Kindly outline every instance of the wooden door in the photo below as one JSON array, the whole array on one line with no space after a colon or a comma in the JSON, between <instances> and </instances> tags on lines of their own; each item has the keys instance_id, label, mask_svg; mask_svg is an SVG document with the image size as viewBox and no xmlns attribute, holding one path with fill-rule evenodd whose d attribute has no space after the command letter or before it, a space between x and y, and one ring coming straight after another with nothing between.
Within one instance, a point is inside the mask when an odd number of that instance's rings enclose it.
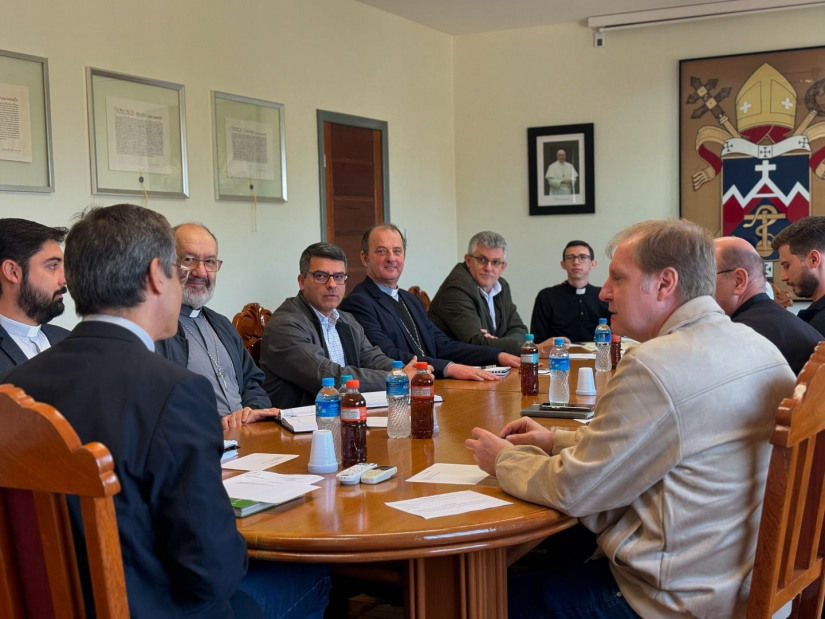
<instances>
[{"instance_id":1,"label":"wooden door","mask_svg":"<svg viewBox=\"0 0 825 619\"><path fill-rule=\"evenodd\" d=\"M388 212L385 187L386 169L386 123L335 114L333 119L319 117L319 128L323 134L322 177L322 223L325 240L340 246L347 256L349 277L347 291L362 281L365 275L360 259L360 243L364 231L372 225L386 220Z\"/></svg>"}]
</instances>

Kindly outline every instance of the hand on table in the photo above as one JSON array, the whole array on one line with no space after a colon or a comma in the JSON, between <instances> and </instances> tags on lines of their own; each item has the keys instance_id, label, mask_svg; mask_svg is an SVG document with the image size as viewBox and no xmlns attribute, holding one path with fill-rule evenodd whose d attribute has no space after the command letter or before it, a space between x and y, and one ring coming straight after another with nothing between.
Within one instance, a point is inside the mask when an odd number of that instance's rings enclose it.
<instances>
[{"instance_id":1,"label":"hand on table","mask_svg":"<svg viewBox=\"0 0 825 619\"><path fill-rule=\"evenodd\" d=\"M509 442L498 437L492 433L484 429L476 427L471 432L471 438L466 439L464 443L465 447L473 452L473 456L481 469L491 475L495 476L495 462L498 455L503 449L510 446Z\"/></svg>"},{"instance_id":2,"label":"hand on table","mask_svg":"<svg viewBox=\"0 0 825 619\"><path fill-rule=\"evenodd\" d=\"M253 409L249 407L244 408L225 416L221 419L223 431L230 429L237 428L250 423L253 423L267 419L278 419L280 416L280 409L276 408L260 409Z\"/></svg>"},{"instance_id":3,"label":"hand on table","mask_svg":"<svg viewBox=\"0 0 825 619\"><path fill-rule=\"evenodd\" d=\"M462 380L485 381L498 381L499 377L491 373L476 367L454 363L450 363L446 368L444 372L445 377Z\"/></svg>"},{"instance_id":4,"label":"hand on table","mask_svg":"<svg viewBox=\"0 0 825 619\"><path fill-rule=\"evenodd\" d=\"M519 367L521 362L520 357L506 352L500 352L497 357L497 362L499 366L515 368Z\"/></svg>"},{"instance_id":5,"label":"hand on table","mask_svg":"<svg viewBox=\"0 0 825 619\"><path fill-rule=\"evenodd\" d=\"M500 438L514 445L532 445L543 449L546 453L551 454L554 440L555 432L543 426L530 417L520 417L520 418L507 424L499 433Z\"/></svg>"},{"instance_id":6,"label":"hand on table","mask_svg":"<svg viewBox=\"0 0 825 619\"><path fill-rule=\"evenodd\" d=\"M551 350L554 346L555 337L551 337L536 345L539 351L539 356L544 358L548 357ZM571 346L571 342L568 338L564 337L564 344L565 348L569 348Z\"/></svg>"}]
</instances>

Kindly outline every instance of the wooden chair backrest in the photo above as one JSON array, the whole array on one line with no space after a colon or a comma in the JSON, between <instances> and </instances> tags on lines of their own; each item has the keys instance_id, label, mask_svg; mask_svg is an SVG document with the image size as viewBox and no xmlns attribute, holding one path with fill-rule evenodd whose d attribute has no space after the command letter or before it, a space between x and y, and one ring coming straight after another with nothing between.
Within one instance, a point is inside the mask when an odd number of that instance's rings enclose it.
<instances>
[{"instance_id":1,"label":"wooden chair backrest","mask_svg":"<svg viewBox=\"0 0 825 619\"><path fill-rule=\"evenodd\" d=\"M273 313L257 303L248 303L244 307L233 319L233 326L238 331L244 346L250 354L255 362L259 363L261 342L267 322Z\"/></svg>"},{"instance_id":2,"label":"wooden chair backrest","mask_svg":"<svg viewBox=\"0 0 825 619\"><path fill-rule=\"evenodd\" d=\"M825 592L823 562L823 529L825 510L823 487L825 480L825 342L821 342L799 375L793 395L783 400L779 407L771 442L773 446L759 531L751 589L747 613L747 618L768 618L793 599L792 617L820 617Z\"/></svg>"},{"instance_id":3,"label":"wooden chair backrest","mask_svg":"<svg viewBox=\"0 0 825 619\"><path fill-rule=\"evenodd\" d=\"M96 442L83 445L66 419L51 406L35 401L13 385L0 385L0 541L0 617L74 618L86 616L80 581L80 574L65 495L78 496L82 517L89 578L92 588L98 618L125 618L129 616L120 544L113 497L121 489L108 448Z\"/></svg>"},{"instance_id":4,"label":"wooden chair backrest","mask_svg":"<svg viewBox=\"0 0 825 619\"><path fill-rule=\"evenodd\" d=\"M407 290L421 301L424 306L424 310L428 311L430 306L431 301L429 295L423 290L418 286L412 286Z\"/></svg>"}]
</instances>

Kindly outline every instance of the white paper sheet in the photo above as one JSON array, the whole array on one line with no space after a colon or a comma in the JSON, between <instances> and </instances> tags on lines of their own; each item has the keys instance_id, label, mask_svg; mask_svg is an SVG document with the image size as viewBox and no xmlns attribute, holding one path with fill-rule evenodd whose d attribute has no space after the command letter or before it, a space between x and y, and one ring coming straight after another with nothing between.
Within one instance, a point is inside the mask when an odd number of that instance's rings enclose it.
<instances>
[{"instance_id":1,"label":"white paper sheet","mask_svg":"<svg viewBox=\"0 0 825 619\"><path fill-rule=\"evenodd\" d=\"M382 391L376 391L374 392L364 392L360 395L364 397L367 409L380 408L388 407L386 396L386 392ZM281 417L292 417L309 414L315 414L315 405L307 405L305 406L281 409ZM443 398L439 395L435 395L435 403L443 402Z\"/></svg>"},{"instance_id":2,"label":"white paper sheet","mask_svg":"<svg viewBox=\"0 0 825 619\"><path fill-rule=\"evenodd\" d=\"M388 417L379 417L367 416L367 428L386 428L388 424Z\"/></svg>"},{"instance_id":3,"label":"white paper sheet","mask_svg":"<svg viewBox=\"0 0 825 619\"><path fill-rule=\"evenodd\" d=\"M283 454L253 453L242 457L227 461L221 464L223 469L251 471L258 471L266 469L298 457L296 454Z\"/></svg>"},{"instance_id":4,"label":"white paper sheet","mask_svg":"<svg viewBox=\"0 0 825 619\"><path fill-rule=\"evenodd\" d=\"M310 485L309 480L316 481L324 479L320 476L308 475L280 475L275 473L260 471L253 471L228 479L223 482L229 496L233 498L260 501L275 504L280 504L296 498L319 488L318 486Z\"/></svg>"},{"instance_id":5,"label":"white paper sheet","mask_svg":"<svg viewBox=\"0 0 825 619\"><path fill-rule=\"evenodd\" d=\"M482 471L478 466L474 465L453 464L447 463L435 463L407 480L409 482L435 483L458 484L465 484L472 485L476 484L488 476L486 472Z\"/></svg>"},{"instance_id":6,"label":"white paper sheet","mask_svg":"<svg viewBox=\"0 0 825 619\"><path fill-rule=\"evenodd\" d=\"M387 502L386 505L398 510L427 519L436 517L454 515L513 504L512 503L473 491L459 491L455 492L394 502Z\"/></svg>"}]
</instances>

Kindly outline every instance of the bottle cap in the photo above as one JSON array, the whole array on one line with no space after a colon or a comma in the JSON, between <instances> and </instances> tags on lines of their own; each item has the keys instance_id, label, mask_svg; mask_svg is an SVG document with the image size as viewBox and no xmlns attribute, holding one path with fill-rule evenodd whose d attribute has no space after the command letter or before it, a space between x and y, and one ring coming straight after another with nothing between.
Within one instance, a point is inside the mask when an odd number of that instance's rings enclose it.
<instances>
[{"instance_id":1,"label":"bottle cap","mask_svg":"<svg viewBox=\"0 0 825 619\"><path fill-rule=\"evenodd\" d=\"M528 333L524 335L524 340L527 341L533 341L534 339L534 335L530 333Z\"/></svg>"},{"instance_id":2,"label":"bottle cap","mask_svg":"<svg viewBox=\"0 0 825 619\"><path fill-rule=\"evenodd\" d=\"M607 318L599 318L599 324L607 324Z\"/></svg>"},{"instance_id":3,"label":"bottle cap","mask_svg":"<svg viewBox=\"0 0 825 619\"><path fill-rule=\"evenodd\" d=\"M322 379L322 386L323 388L328 387L333 387L335 384L335 379L332 377L325 377L323 378Z\"/></svg>"},{"instance_id":4,"label":"bottle cap","mask_svg":"<svg viewBox=\"0 0 825 619\"><path fill-rule=\"evenodd\" d=\"M563 347L564 345L564 338L560 338L560 337L554 339L554 346L559 346Z\"/></svg>"},{"instance_id":5,"label":"bottle cap","mask_svg":"<svg viewBox=\"0 0 825 619\"><path fill-rule=\"evenodd\" d=\"M403 362L398 360L394 360L393 362L392 360L392 368L394 369L398 369L403 368Z\"/></svg>"},{"instance_id":6,"label":"bottle cap","mask_svg":"<svg viewBox=\"0 0 825 619\"><path fill-rule=\"evenodd\" d=\"M419 370L428 370L429 363L425 362L417 362L415 367Z\"/></svg>"},{"instance_id":7,"label":"bottle cap","mask_svg":"<svg viewBox=\"0 0 825 619\"><path fill-rule=\"evenodd\" d=\"M356 379L349 379L346 384L347 388L350 389L358 389L360 386L360 381Z\"/></svg>"}]
</instances>

